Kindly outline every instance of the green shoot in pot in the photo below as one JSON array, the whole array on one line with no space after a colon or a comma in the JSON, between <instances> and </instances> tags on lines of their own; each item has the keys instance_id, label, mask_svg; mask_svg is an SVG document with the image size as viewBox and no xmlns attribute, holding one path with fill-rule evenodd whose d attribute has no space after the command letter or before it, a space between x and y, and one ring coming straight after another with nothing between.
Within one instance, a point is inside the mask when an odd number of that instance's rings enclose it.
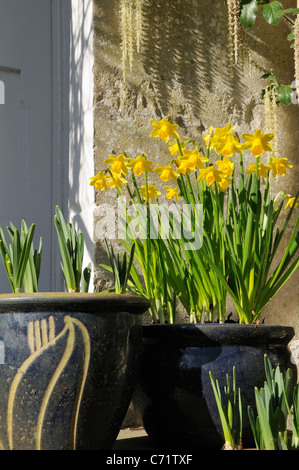
<instances>
[{"instance_id":1,"label":"green shoot in pot","mask_svg":"<svg viewBox=\"0 0 299 470\"><path fill-rule=\"evenodd\" d=\"M112 246L109 247L106 239L104 239L105 248L110 262L110 266L103 264L99 266L113 273L114 281L114 292L117 294L124 294L127 290L131 268L134 259L135 245L133 243L128 261L126 251L123 255L122 260L119 253L116 256Z\"/></svg>"},{"instance_id":2,"label":"green shoot in pot","mask_svg":"<svg viewBox=\"0 0 299 470\"><path fill-rule=\"evenodd\" d=\"M264 355L265 378L264 387L259 389L255 386L255 407L248 406L247 410L250 424L257 450L299 450L299 383L292 387L292 371L289 369L283 374L278 366L274 369L268 356ZM210 378L221 422L225 443L223 449L230 450L242 449L242 401L240 389L238 389L238 413L236 413L237 406L236 399L236 373L234 366L233 371L233 387L231 392L227 375L227 385L224 389L224 394L221 393L218 381L215 382L210 371ZM235 421L235 416L239 416L239 421ZM241 427L237 424L241 422Z\"/></svg>"},{"instance_id":3,"label":"green shoot in pot","mask_svg":"<svg viewBox=\"0 0 299 470\"><path fill-rule=\"evenodd\" d=\"M77 233L73 223L67 223L59 206L56 206L54 221L57 233L59 244L62 261L61 266L68 292L88 292L91 272L91 267L90 263L82 272L83 266L82 267L84 251L84 237L82 233Z\"/></svg>"},{"instance_id":4,"label":"green shoot in pot","mask_svg":"<svg viewBox=\"0 0 299 470\"><path fill-rule=\"evenodd\" d=\"M213 390L222 426L224 439L225 443L222 449L229 450L238 450L242 449L242 423L243 419L242 410L242 402L240 388L236 388L236 372L234 366L233 371L233 383L231 388L229 375L226 373L226 380L227 384L223 389L223 396L219 386L218 380L215 381L210 370L209 372L211 383Z\"/></svg>"},{"instance_id":5,"label":"green shoot in pot","mask_svg":"<svg viewBox=\"0 0 299 470\"><path fill-rule=\"evenodd\" d=\"M40 238L39 248L36 250L33 246L33 240L35 229L35 224L33 224L28 228L25 221L22 219L20 232L11 222L7 230L11 240L11 244L7 243L3 229L0 226L0 252L3 264L4 267L12 288L12 292L17 293L22 292L22 287L26 293L38 292L38 283L40 270L42 247L42 239Z\"/></svg>"},{"instance_id":6,"label":"green shoot in pot","mask_svg":"<svg viewBox=\"0 0 299 470\"><path fill-rule=\"evenodd\" d=\"M252 407L248 407L248 414L252 430L256 445L259 450L279 450L282 442L284 447L288 447L287 418L291 416L290 410L292 401L292 375L289 368L284 375L278 366L273 370L269 358L265 355L264 359L265 363L266 380L263 387L259 389L255 387L255 397L257 416L255 417ZM298 434L298 428L294 434L294 438L297 431Z\"/></svg>"}]
</instances>

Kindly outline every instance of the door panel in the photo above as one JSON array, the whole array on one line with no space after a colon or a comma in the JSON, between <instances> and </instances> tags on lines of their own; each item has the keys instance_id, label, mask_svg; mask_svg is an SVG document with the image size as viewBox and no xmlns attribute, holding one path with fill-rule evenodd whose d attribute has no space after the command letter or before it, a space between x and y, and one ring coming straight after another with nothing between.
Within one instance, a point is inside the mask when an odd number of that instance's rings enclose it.
<instances>
[{"instance_id":1,"label":"door panel","mask_svg":"<svg viewBox=\"0 0 299 470\"><path fill-rule=\"evenodd\" d=\"M0 0L0 36L0 80L4 83L5 103L0 105L0 160L1 164L0 179L0 225L5 228L11 221L20 228L21 218L25 219L28 225L36 223L35 245L37 245L41 235L43 240L42 266L39 291L52 291L52 266L53 218L56 202L53 196L53 164L55 156L53 154L53 83L53 79L52 20L52 0ZM4 275L4 268L0 265L0 292L9 292L9 285Z\"/></svg>"}]
</instances>

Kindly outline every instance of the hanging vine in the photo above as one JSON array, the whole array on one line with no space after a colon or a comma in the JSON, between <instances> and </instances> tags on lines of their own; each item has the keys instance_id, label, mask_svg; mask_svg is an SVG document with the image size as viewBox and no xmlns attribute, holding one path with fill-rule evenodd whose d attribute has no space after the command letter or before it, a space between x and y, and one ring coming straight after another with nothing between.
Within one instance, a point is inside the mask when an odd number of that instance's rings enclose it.
<instances>
[{"instance_id":1,"label":"hanging vine","mask_svg":"<svg viewBox=\"0 0 299 470\"><path fill-rule=\"evenodd\" d=\"M265 130L267 133L274 134L274 138L271 143L273 148L273 157L278 157L279 150L278 147L278 133L277 110L277 100L275 90L273 87L269 86L265 89L264 100L264 110Z\"/></svg>"},{"instance_id":2,"label":"hanging vine","mask_svg":"<svg viewBox=\"0 0 299 470\"><path fill-rule=\"evenodd\" d=\"M249 70L249 75L251 75L251 62L252 62L250 49L247 44L245 36L245 32L240 21L241 7L241 0L226 0L228 11L228 49L230 69L230 74L232 78L234 75L234 66L238 64L241 68L243 70L246 58L247 59Z\"/></svg>"},{"instance_id":3,"label":"hanging vine","mask_svg":"<svg viewBox=\"0 0 299 470\"><path fill-rule=\"evenodd\" d=\"M134 50L140 51L140 46L142 38L143 14L143 0L121 0L120 5L121 31L121 50L122 56L123 76L124 82L126 79L127 66L131 71L133 67Z\"/></svg>"},{"instance_id":4,"label":"hanging vine","mask_svg":"<svg viewBox=\"0 0 299 470\"><path fill-rule=\"evenodd\" d=\"M263 0L226 0L228 10L229 50L231 56L231 33L235 38L236 28L232 29L231 22L231 11L238 15L238 23L242 26L243 32L251 28L254 24L258 15L260 5L262 8L262 13L266 22L275 27L283 19L291 26L292 31L287 38L290 41L294 40L294 43L290 46L294 48L295 72L295 88L298 96L299 88L299 21L298 16L299 12L299 8L291 8L285 9L279 1ZM273 74L270 73L265 75L261 78L269 78L272 91L274 90L276 97L276 102L286 105L290 104L292 101L294 90L291 85L283 85L278 82ZM295 21L290 17L296 16ZM238 6L238 12L235 11ZM263 91L265 97L265 89Z\"/></svg>"},{"instance_id":5,"label":"hanging vine","mask_svg":"<svg viewBox=\"0 0 299 470\"><path fill-rule=\"evenodd\" d=\"M292 8L284 9L281 3L275 0L225 0L228 8L228 45L230 66L230 70L232 77L234 72L234 66L238 64L243 68L245 59L247 57L250 75L252 62L250 49L247 44L245 35L245 31L252 27L257 17L259 10L259 6L262 6L263 17L270 24L275 26L284 18L292 27L292 31L288 36L288 40L295 42L290 46L294 48L295 72L295 89L297 93L297 101L299 96L299 8ZM134 51L140 52L140 47L142 40L143 18L143 8L144 0L120 0L121 42L121 47L123 74L124 82L126 79L127 69L133 70ZM283 85L278 82L273 74L271 73L262 77L265 78L270 77L271 81L275 81L275 86L271 83L272 89L275 89L276 103L287 105L291 103L293 98L294 90L291 85ZM297 16L295 21L289 17L293 15Z\"/></svg>"},{"instance_id":6,"label":"hanging vine","mask_svg":"<svg viewBox=\"0 0 299 470\"><path fill-rule=\"evenodd\" d=\"M294 45L295 73L295 84L297 96L297 100L299 96L299 15L297 15L294 26Z\"/></svg>"},{"instance_id":7,"label":"hanging vine","mask_svg":"<svg viewBox=\"0 0 299 470\"><path fill-rule=\"evenodd\" d=\"M246 45L246 41L242 35L247 30L253 26L257 17L259 10L259 6L262 6L263 17L270 25L275 26L283 19L291 26L292 30L287 39L294 42L290 45L294 50L294 57L295 81L290 85L284 85L278 82L278 81L273 73L266 73L261 77L269 82L262 91L261 96L264 106L264 115L265 127L268 133L272 133L276 136L273 142L273 156L277 158L279 152L277 114L279 104L289 105L291 102L298 103L299 95L299 8L292 8L284 9L282 5L279 1L263 0L226 0L228 11L228 46L231 71L238 61L238 50L241 50L240 44L244 52L248 53L249 49ZM298 99L294 102L294 88ZM295 21L288 15L296 16ZM297 7L299 7L299 0L297 0ZM251 64L251 57L248 62ZM242 32L239 30L241 26Z\"/></svg>"},{"instance_id":8,"label":"hanging vine","mask_svg":"<svg viewBox=\"0 0 299 470\"><path fill-rule=\"evenodd\" d=\"M239 50L239 46L241 41L240 32L241 31L239 19L240 11L240 5L239 0L227 0L228 14L228 28L229 36L228 34L229 54L230 63L231 69L231 73L233 69L233 65L237 63L238 61Z\"/></svg>"}]
</instances>

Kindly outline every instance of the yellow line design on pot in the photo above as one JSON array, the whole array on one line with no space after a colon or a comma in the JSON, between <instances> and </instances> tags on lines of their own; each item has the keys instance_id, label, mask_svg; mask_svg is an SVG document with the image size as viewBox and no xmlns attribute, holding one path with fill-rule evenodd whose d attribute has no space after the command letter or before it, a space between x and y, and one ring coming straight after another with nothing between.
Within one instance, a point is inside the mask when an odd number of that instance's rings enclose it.
<instances>
[{"instance_id":1,"label":"yellow line design on pot","mask_svg":"<svg viewBox=\"0 0 299 470\"><path fill-rule=\"evenodd\" d=\"M46 319L41 319L41 324L42 342L40 336L39 321L31 322L28 323L28 342L30 350L32 354L37 350L41 350L41 342L44 346L55 339L55 326L54 319L51 315L49 318L49 338L48 335L48 328Z\"/></svg>"},{"instance_id":2,"label":"yellow line design on pot","mask_svg":"<svg viewBox=\"0 0 299 470\"><path fill-rule=\"evenodd\" d=\"M76 439L78 419L79 415L79 411L83 393L85 383L88 371L90 358L90 340L88 332L85 326L81 322L76 319L71 319L80 329L82 334L84 346L84 360L82 374L82 378L79 382L79 386L76 399L73 416L73 420L71 440L71 448L74 449L76 448Z\"/></svg>"},{"instance_id":3,"label":"yellow line design on pot","mask_svg":"<svg viewBox=\"0 0 299 470\"><path fill-rule=\"evenodd\" d=\"M29 347L32 355L33 352L34 353L35 348L34 339L34 335L33 322L29 322L28 325L27 329L28 341Z\"/></svg>"},{"instance_id":4,"label":"yellow line design on pot","mask_svg":"<svg viewBox=\"0 0 299 470\"><path fill-rule=\"evenodd\" d=\"M74 349L75 339L75 332L74 323L78 326L83 337L84 349L84 356L83 369L80 380L73 414L72 430L71 435L71 448L75 449L78 417L81 401L88 371L90 355L90 341L88 331L80 321L67 316L64 319L65 325L61 332L55 337L55 325L52 315L49 319L49 334L46 320L31 322L28 325L28 342L31 354L22 364L13 380L8 400L7 425L8 432L9 448L13 450L13 410L16 392L21 381L31 364L45 351L50 347L54 346L58 340L64 336L69 331L66 348L62 357L51 379L44 396L38 418L36 437L36 450L41 449L41 438L43 422L47 406L54 388Z\"/></svg>"},{"instance_id":5,"label":"yellow line design on pot","mask_svg":"<svg viewBox=\"0 0 299 470\"><path fill-rule=\"evenodd\" d=\"M47 406L53 390L64 368L68 362L74 348L75 338L74 326L70 317L66 317L65 322L68 328L69 332L67 343L64 353L61 360L58 365L54 373L48 386L44 396L39 414L37 423L36 442L36 450L41 450L41 441L42 427L45 414Z\"/></svg>"}]
</instances>

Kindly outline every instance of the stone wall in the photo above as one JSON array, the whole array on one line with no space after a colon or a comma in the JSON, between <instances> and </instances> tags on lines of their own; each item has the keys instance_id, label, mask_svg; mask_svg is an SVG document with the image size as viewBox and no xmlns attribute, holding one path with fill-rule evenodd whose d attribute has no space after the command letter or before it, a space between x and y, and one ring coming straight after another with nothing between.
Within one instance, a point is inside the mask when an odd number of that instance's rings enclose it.
<instances>
[{"instance_id":1,"label":"stone wall","mask_svg":"<svg viewBox=\"0 0 299 470\"><path fill-rule=\"evenodd\" d=\"M283 21L276 27L268 25L260 16L253 28L245 34L251 53L251 66L245 61L243 69L236 66L233 79L229 72L227 10L223 0L144 0L144 26L142 46L139 54L135 54L132 71L128 71L125 84L122 73L119 0L94 0L94 18L95 36L94 40L95 60L94 70L95 78L94 102L95 136L95 172L103 168L103 160L111 153L117 155L125 151L133 159L142 151L152 160L166 163L168 156L167 146L161 141L150 137L151 130L150 119L159 119L168 115L181 127L183 133L197 139L210 125L221 127L230 122L243 132L251 132L264 125L264 108L260 100L260 92L266 83L261 77L264 72L273 71L280 83L291 84L294 75L293 50L286 38L290 30L287 22ZM280 155L286 157L295 165L286 177L279 180L290 193L297 193L299 170L297 150L299 141L298 127L299 119L298 105L280 106L278 117ZM297 333L293 343L294 354L299 358L298 273L268 306L263 317L269 323L281 323L294 326ZM109 284L109 278L105 272L97 270L95 279L97 291ZM96 192L96 205L107 203L112 204L115 200L111 193ZM105 262L105 254L98 241L96 253L96 269L99 262ZM284 1L284 7L296 7L296 1ZM96 215L95 220L95 239L98 240ZM277 191L281 188L278 182L272 190Z\"/></svg>"}]
</instances>

